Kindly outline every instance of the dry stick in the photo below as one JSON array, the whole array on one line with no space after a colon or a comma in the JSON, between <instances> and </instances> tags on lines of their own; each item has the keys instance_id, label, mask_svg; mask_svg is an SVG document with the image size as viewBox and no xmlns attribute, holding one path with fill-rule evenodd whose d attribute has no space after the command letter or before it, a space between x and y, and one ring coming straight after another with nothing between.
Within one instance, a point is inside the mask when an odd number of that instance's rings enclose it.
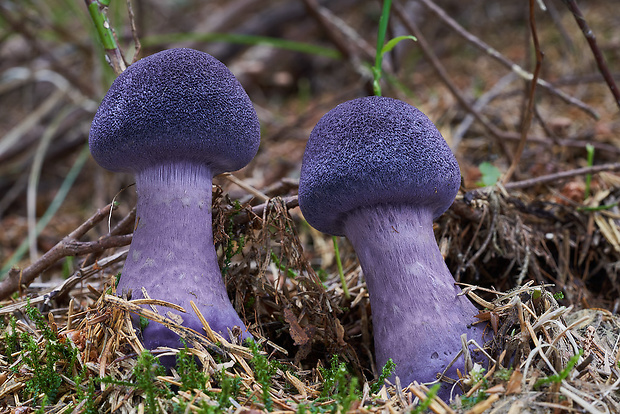
<instances>
[{"instance_id":1,"label":"dry stick","mask_svg":"<svg viewBox=\"0 0 620 414\"><path fill-rule=\"evenodd\" d=\"M620 171L620 162L612 163L580 168L561 172L537 177L535 178L504 184L505 189L508 190L522 189L536 185L552 182L580 175L593 174L608 171Z\"/></svg>"},{"instance_id":2,"label":"dry stick","mask_svg":"<svg viewBox=\"0 0 620 414\"><path fill-rule=\"evenodd\" d=\"M492 101L500 95L506 87L516 79L516 75L511 72L501 78L501 79L486 92L479 97L472 106L476 111L480 111ZM465 134L470 127L474 120L473 115L468 114L458 126L455 130L452 135L451 149L455 152Z\"/></svg>"},{"instance_id":3,"label":"dry stick","mask_svg":"<svg viewBox=\"0 0 620 414\"><path fill-rule=\"evenodd\" d=\"M302 0L308 11L317 21L320 26L326 31L327 35L341 53L351 64L356 72L363 78L371 77L368 70L364 66L361 61L360 53L366 58L371 58L374 54L374 49L356 32L342 20L337 17L326 8L322 6L315 0Z\"/></svg>"},{"instance_id":4,"label":"dry stick","mask_svg":"<svg viewBox=\"0 0 620 414\"><path fill-rule=\"evenodd\" d=\"M106 237L96 241L88 242L80 242L67 236L35 262L22 271L20 271L16 268L10 269L8 278L0 284L0 300L5 299L23 286L27 286L42 272L49 268L59 260L68 256L80 255L102 251L106 249L125 246L130 244L133 236L129 235L113 236Z\"/></svg>"},{"instance_id":5,"label":"dry stick","mask_svg":"<svg viewBox=\"0 0 620 414\"><path fill-rule=\"evenodd\" d=\"M531 33L535 49L536 61L535 68L530 86L527 109L524 115L521 130L521 138L509 168L502 179L502 183L507 183L515 172L519 164L527 139L527 133L530 127L534 111L535 99L535 92L538 81L544 55L540 48L536 27L535 15L534 0L529 0L529 16Z\"/></svg>"},{"instance_id":6,"label":"dry stick","mask_svg":"<svg viewBox=\"0 0 620 414\"><path fill-rule=\"evenodd\" d=\"M139 39L135 22L135 16L133 10L132 3L131 5L131 0L126 0L128 12L129 20L131 28L133 40L135 45L134 50L134 55L132 59L132 64L136 62L139 58L139 56L141 49L141 43Z\"/></svg>"},{"instance_id":7,"label":"dry stick","mask_svg":"<svg viewBox=\"0 0 620 414\"><path fill-rule=\"evenodd\" d=\"M324 8L318 4L317 0L303 0L307 10L315 19L319 24L325 30L327 35L344 57L349 59L356 58L356 53L342 34L331 22L326 16Z\"/></svg>"},{"instance_id":8,"label":"dry stick","mask_svg":"<svg viewBox=\"0 0 620 414\"><path fill-rule=\"evenodd\" d=\"M620 93L614 79L609 70L604 57L597 43L595 35L589 27L584 17L575 0L563 0L563 1L574 16L577 23L589 44L600 72L608 85L617 105L620 107Z\"/></svg>"},{"instance_id":9,"label":"dry stick","mask_svg":"<svg viewBox=\"0 0 620 414\"><path fill-rule=\"evenodd\" d=\"M233 217L232 219L235 225L245 224L255 218L259 218L262 219L264 212L268 206L272 202L270 200L262 204L252 207L252 211L251 214L240 214ZM296 195L283 198L283 203L287 210L294 208L298 206L298 198Z\"/></svg>"},{"instance_id":10,"label":"dry stick","mask_svg":"<svg viewBox=\"0 0 620 414\"><path fill-rule=\"evenodd\" d=\"M498 51L475 36L466 30L447 14L444 10L439 7L431 0L419 0L421 2L452 29L468 41L489 55L524 79L529 80L533 80L533 75L525 70L521 67L504 56ZM599 116L595 110L583 102L555 88L548 82L542 79L538 79L537 83L546 90L562 99L566 102L579 108L593 117L598 120Z\"/></svg>"},{"instance_id":11,"label":"dry stick","mask_svg":"<svg viewBox=\"0 0 620 414\"><path fill-rule=\"evenodd\" d=\"M104 238L112 236L116 236L128 233L132 233L136 217L136 206L120 221L116 224ZM89 254L84 261L81 266L82 267L88 266L94 263L101 255L104 251L99 251L94 253Z\"/></svg>"},{"instance_id":12,"label":"dry stick","mask_svg":"<svg viewBox=\"0 0 620 414\"><path fill-rule=\"evenodd\" d=\"M92 265L87 267L83 267L75 272L67 279L63 280L61 284L55 287L50 291L42 293L35 297L31 297L28 301L23 300L0 308L0 316L12 314L14 312L25 307L29 304L34 306L42 303L46 303L50 300L56 297L67 294L73 287L100 272L102 269L126 259L128 250L123 250L98 261L96 265Z\"/></svg>"},{"instance_id":13,"label":"dry stick","mask_svg":"<svg viewBox=\"0 0 620 414\"><path fill-rule=\"evenodd\" d=\"M616 162L594 166L581 168L550 174L516 182L507 183L503 185L506 190L513 190L526 188L547 183L554 182L581 175L592 174L609 171L620 171L620 162ZM474 190L470 193L476 198L486 194L491 191L494 187L492 186Z\"/></svg>"},{"instance_id":14,"label":"dry stick","mask_svg":"<svg viewBox=\"0 0 620 414\"><path fill-rule=\"evenodd\" d=\"M113 247L118 247L126 245L131 242L131 235L107 237L93 242L79 242L78 239L100 222L106 218L112 206L111 204L101 209L100 209L85 222L58 243L35 262L22 271L16 268L10 270L8 276L0 285L0 300L7 298L14 292L18 291L24 285L28 285L42 272L50 267L63 257L89 253Z\"/></svg>"}]
</instances>

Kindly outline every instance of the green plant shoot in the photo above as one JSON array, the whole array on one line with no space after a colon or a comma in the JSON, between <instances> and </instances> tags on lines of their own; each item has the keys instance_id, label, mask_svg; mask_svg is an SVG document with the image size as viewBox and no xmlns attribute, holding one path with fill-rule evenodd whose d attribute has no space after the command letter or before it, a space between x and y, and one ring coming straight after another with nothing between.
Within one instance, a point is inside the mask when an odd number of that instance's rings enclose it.
<instances>
[{"instance_id":1,"label":"green plant shoot","mask_svg":"<svg viewBox=\"0 0 620 414\"><path fill-rule=\"evenodd\" d=\"M110 0L102 0L96 1L87 1L88 5L88 10L98 35L105 50L112 50L117 48L117 44L113 33L106 15L103 9L109 6Z\"/></svg>"},{"instance_id":2,"label":"green plant shoot","mask_svg":"<svg viewBox=\"0 0 620 414\"><path fill-rule=\"evenodd\" d=\"M380 85L383 57L383 50L388 23L391 5L391 0L385 0L383 3L382 13L380 19L377 37L377 44L375 60L375 64L372 69L373 75L373 91L376 96L381 96L382 94Z\"/></svg>"},{"instance_id":3,"label":"green plant shoot","mask_svg":"<svg viewBox=\"0 0 620 414\"><path fill-rule=\"evenodd\" d=\"M417 41L417 37L410 35L398 36L385 43L385 37L387 29L391 5L391 0L384 0L382 12L380 19L377 37L377 43L375 59L375 63L372 68L373 80L373 94L380 97L382 94L380 83L382 75L382 64L384 55L389 52L399 43L404 40L410 40Z\"/></svg>"},{"instance_id":4,"label":"green plant shoot","mask_svg":"<svg viewBox=\"0 0 620 414\"><path fill-rule=\"evenodd\" d=\"M490 163L485 161L479 165L479 169L482 175L480 181L477 182L478 185L483 187L486 186L490 186L495 185L501 176L501 173L499 169Z\"/></svg>"},{"instance_id":5,"label":"green plant shoot","mask_svg":"<svg viewBox=\"0 0 620 414\"><path fill-rule=\"evenodd\" d=\"M534 385L534 389L538 389L540 386L545 385L551 383L559 383L568 377L569 373L574 367L577 363L579 359L583 354L583 350L579 350L577 354L570 358L566 367L562 371L557 374L553 375L543 378L539 379Z\"/></svg>"}]
</instances>

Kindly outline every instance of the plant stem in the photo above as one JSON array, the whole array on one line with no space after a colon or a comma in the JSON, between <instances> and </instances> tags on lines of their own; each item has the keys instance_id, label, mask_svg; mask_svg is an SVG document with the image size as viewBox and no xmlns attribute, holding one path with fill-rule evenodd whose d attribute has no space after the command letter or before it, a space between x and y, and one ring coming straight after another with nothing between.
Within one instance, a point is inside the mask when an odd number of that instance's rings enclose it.
<instances>
[{"instance_id":1,"label":"plant stem","mask_svg":"<svg viewBox=\"0 0 620 414\"><path fill-rule=\"evenodd\" d=\"M350 299L350 294L347 285L343 270L342 264L339 252L337 237L336 236L332 236L333 243L336 261L343 290L344 294L347 299Z\"/></svg>"},{"instance_id":2,"label":"plant stem","mask_svg":"<svg viewBox=\"0 0 620 414\"><path fill-rule=\"evenodd\" d=\"M90 15L99 38L109 60L109 63L117 76L126 69L126 65L116 41L107 17L105 11L110 2L109 0L85 0Z\"/></svg>"},{"instance_id":3,"label":"plant stem","mask_svg":"<svg viewBox=\"0 0 620 414\"><path fill-rule=\"evenodd\" d=\"M385 0L383 4L382 14L380 19L377 37L377 45L375 59L375 64L372 71L373 73L373 91L376 96L382 96L380 82L382 71L383 51L382 51L385 40L385 37L387 29L392 0Z\"/></svg>"}]
</instances>

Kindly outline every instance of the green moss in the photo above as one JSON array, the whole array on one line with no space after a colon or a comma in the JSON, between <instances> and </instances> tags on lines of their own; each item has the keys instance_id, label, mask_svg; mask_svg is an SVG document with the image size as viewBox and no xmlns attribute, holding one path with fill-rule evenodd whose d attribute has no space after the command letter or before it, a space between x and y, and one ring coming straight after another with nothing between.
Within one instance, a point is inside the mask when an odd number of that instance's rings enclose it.
<instances>
[{"instance_id":1,"label":"green moss","mask_svg":"<svg viewBox=\"0 0 620 414\"><path fill-rule=\"evenodd\" d=\"M334 399L333 403L325 407L331 412L347 412L353 401L357 399L361 398L361 393L358 387L358 379L350 375L344 362L339 362L338 357L333 355L330 368L318 368L324 380L324 384L319 401L322 400Z\"/></svg>"},{"instance_id":2,"label":"green moss","mask_svg":"<svg viewBox=\"0 0 620 414\"><path fill-rule=\"evenodd\" d=\"M209 377L207 374L201 371L196 363L194 356L190 354L188 348L186 347L181 349L176 360L176 369L180 377L181 387L182 390L190 391L195 389L204 390Z\"/></svg>"},{"instance_id":3,"label":"green moss","mask_svg":"<svg viewBox=\"0 0 620 414\"><path fill-rule=\"evenodd\" d=\"M371 385L370 390L373 395L379 392L385 381L388 378L395 372L396 365L390 357L382 369L382 372L377 380Z\"/></svg>"},{"instance_id":4,"label":"green moss","mask_svg":"<svg viewBox=\"0 0 620 414\"><path fill-rule=\"evenodd\" d=\"M145 412L151 414L155 414L159 412L159 408L157 402L157 397L166 398L171 396L170 390L166 387L158 386L157 376L165 375L165 369L153 355L148 351L143 351L138 358L136 366L134 368L134 372L137 387L143 391L146 401Z\"/></svg>"},{"instance_id":5,"label":"green moss","mask_svg":"<svg viewBox=\"0 0 620 414\"><path fill-rule=\"evenodd\" d=\"M19 370L23 368L30 372L31 378L27 379L23 395L34 398L39 403L55 403L63 383L62 373L68 376L72 376L77 358L77 350L71 346L70 342L60 340L57 334L48 324L45 319L37 309L28 304L25 309L27 315L41 333L43 340L40 344L29 334L25 332L18 336L14 319L11 322L12 332L7 335L7 345L11 352L20 351L21 363L14 369Z\"/></svg>"},{"instance_id":6,"label":"green moss","mask_svg":"<svg viewBox=\"0 0 620 414\"><path fill-rule=\"evenodd\" d=\"M258 345L253 341L248 341L248 344L253 356L249 363L253 366L256 380L261 386L262 390L262 401L267 411L271 411L273 404L269 391L270 391L270 386L271 380L277 369L275 366L270 363L265 355L261 354Z\"/></svg>"}]
</instances>

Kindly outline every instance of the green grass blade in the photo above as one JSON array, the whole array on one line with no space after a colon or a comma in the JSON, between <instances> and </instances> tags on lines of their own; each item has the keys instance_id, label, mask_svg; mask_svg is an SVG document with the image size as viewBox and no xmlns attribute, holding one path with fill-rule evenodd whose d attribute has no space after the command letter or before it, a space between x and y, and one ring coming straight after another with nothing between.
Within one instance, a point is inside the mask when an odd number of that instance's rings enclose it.
<instances>
[{"instance_id":1,"label":"green grass blade","mask_svg":"<svg viewBox=\"0 0 620 414\"><path fill-rule=\"evenodd\" d=\"M391 0L384 0L377 37L377 43L375 59L375 64L372 70L373 74L373 91L376 96L381 96L382 92L381 91L380 82L382 71L383 54L382 51L384 47L385 37L387 30L391 5Z\"/></svg>"},{"instance_id":2,"label":"green grass blade","mask_svg":"<svg viewBox=\"0 0 620 414\"><path fill-rule=\"evenodd\" d=\"M417 37L410 35L403 35L392 39L385 44L382 49L381 52L382 55L389 52L399 43L404 40L410 40L417 41Z\"/></svg>"}]
</instances>

